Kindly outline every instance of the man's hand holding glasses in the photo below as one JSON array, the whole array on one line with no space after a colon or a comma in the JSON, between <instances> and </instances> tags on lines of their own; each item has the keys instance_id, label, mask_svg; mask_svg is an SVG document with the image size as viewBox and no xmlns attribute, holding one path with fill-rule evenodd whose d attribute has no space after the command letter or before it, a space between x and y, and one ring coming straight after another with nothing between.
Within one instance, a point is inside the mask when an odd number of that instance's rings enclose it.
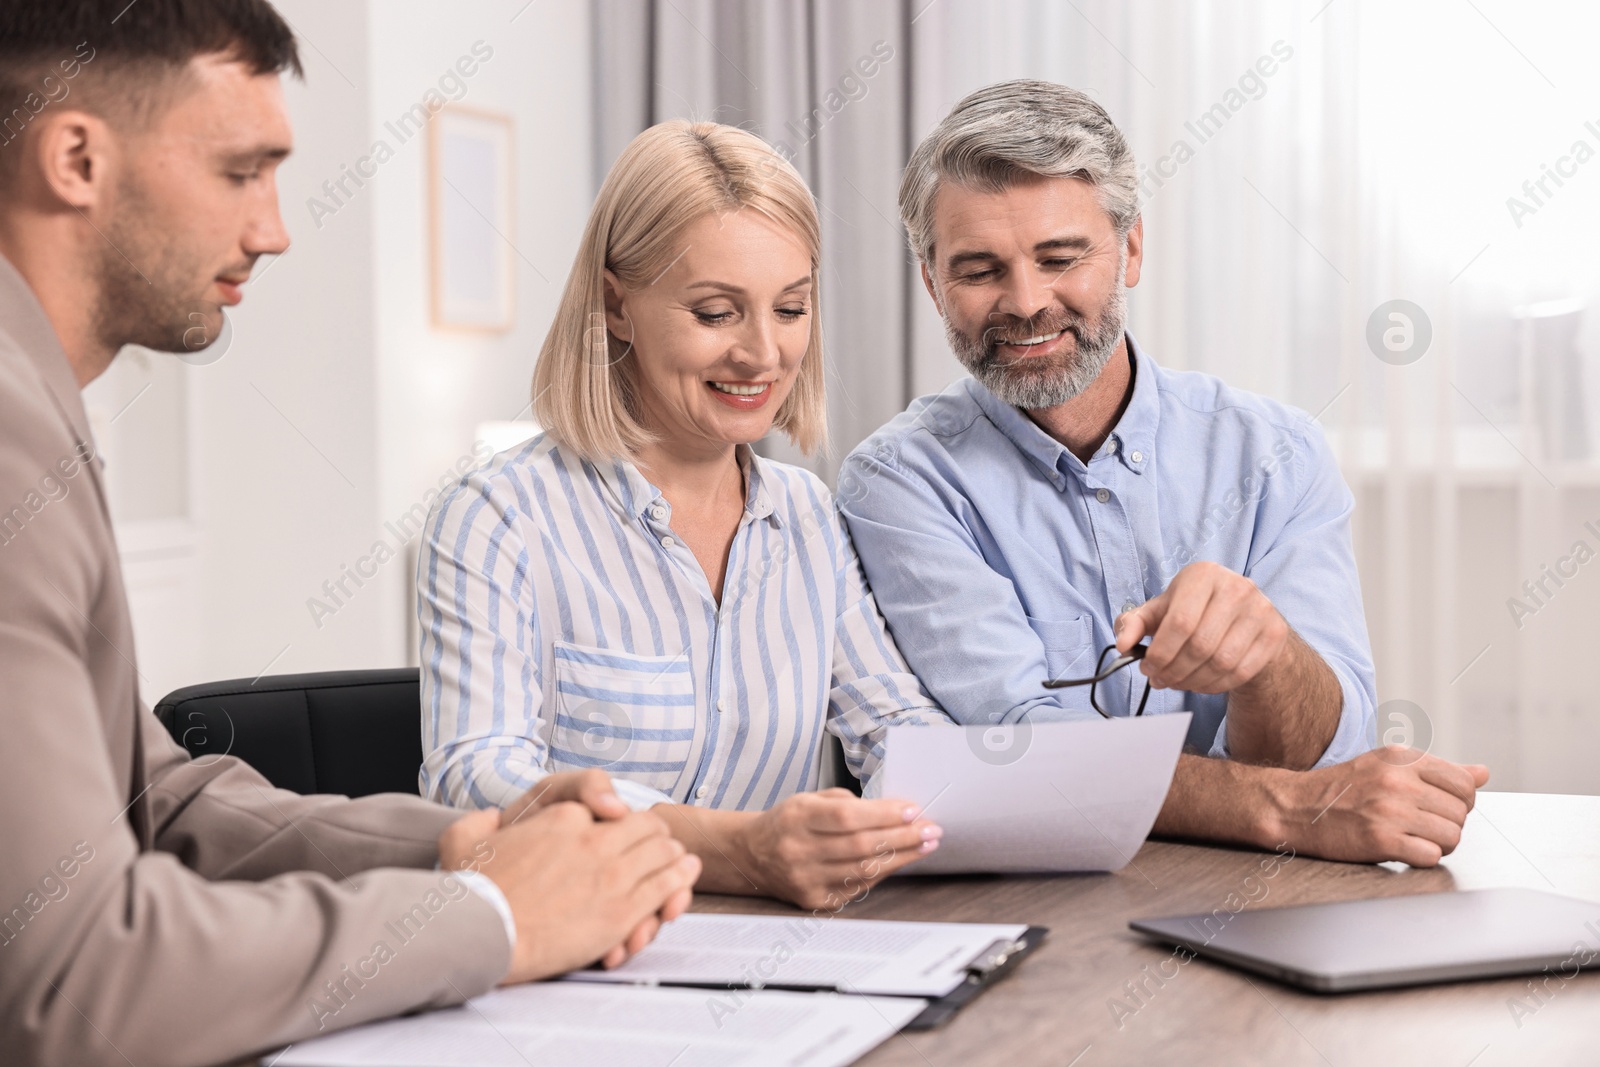
<instances>
[{"instance_id":1,"label":"man's hand holding glasses","mask_svg":"<svg viewBox=\"0 0 1600 1067\"><path fill-rule=\"evenodd\" d=\"M1297 769L1310 768L1327 748L1339 723L1343 694L1339 681L1320 655L1295 633L1265 594L1248 578L1211 562L1196 562L1182 569L1163 592L1115 619L1116 644L1103 649L1093 676L1044 681L1047 688L1089 685L1091 706L1104 717L1112 717L1099 688L1113 673L1137 663L1144 678L1131 688L1129 715L1143 714L1151 688L1228 695L1227 742L1234 759Z\"/></svg>"},{"instance_id":2,"label":"man's hand holding glasses","mask_svg":"<svg viewBox=\"0 0 1600 1067\"><path fill-rule=\"evenodd\" d=\"M1125 655L1147 638L1151 640L1141 666L1152 687L1203 693L1227 693L1248 685L1291 650L1291 628L1265 594L1249 578L1212 563L1199 561L1182 569L1163 592L1116 619L1115 628L1117 652Z\"/></svg>"},{"instance_id":3,"label":"man's hand holding glasses","mask_svg":"<svg viewBox=\"0 0 1600 1067\"><path fill-rule=\"evenodd\" d=\"M1486 766L1454 764L1420 750L1388 745L1339 764L1314 769L1338 727L1346 696L1337 676L1317 651L1299 636L1251 580L1212 563L1194 563L1180 571L1165 591L1115 620L1116 644L1105 647L1091 677L1045 680L1046 688L1089 685L1091 706L1104 717L1113 718L1100 685L1121 669L1141 669L1148 682L1135 681L1129 714L1142 714L1150 687L1227 695L1225 730L1230 759L1181 756L1168 798L1156 823L1156 833L1230 840L1269 849L1285 843L1308 855L1362 862L1396 859L1418 866L1431 866L1454 848L1477 791L1489 779Z\"/></svg>"}]
</instances>

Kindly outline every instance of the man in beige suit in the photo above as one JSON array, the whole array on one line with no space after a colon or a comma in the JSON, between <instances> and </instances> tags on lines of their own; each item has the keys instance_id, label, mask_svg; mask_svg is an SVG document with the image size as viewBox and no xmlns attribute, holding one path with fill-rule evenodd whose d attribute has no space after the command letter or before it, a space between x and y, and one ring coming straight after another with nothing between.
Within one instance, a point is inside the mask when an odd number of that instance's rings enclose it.
<instances>
[{"instance_id":1,"label":"man in beige suit","mask_svg":"<svg viewBox=\"0 0 1600 1067\"><path fill-rule=\"evenodd\" d=\"M493 811L464 816L412 796L345 798L288 794L233 758L190 761L138 700L131 628L98 465L79 393L127 343L183 352L218 336L222 305L236 302L258 256L286 249L273 175L291 146L278 72L298 68L292 33L264 0L9 0L0 11L0 729L6 757L0 779L0 1043L6 1064L211 1064L401 1011L458 1002L501 983L547 976L600 959L617 963L685 907L698 867L650 813L628 814L600 774L557 782L551 794L588 803L519 803L515 819Z\"/></svg>"}]
</instances>

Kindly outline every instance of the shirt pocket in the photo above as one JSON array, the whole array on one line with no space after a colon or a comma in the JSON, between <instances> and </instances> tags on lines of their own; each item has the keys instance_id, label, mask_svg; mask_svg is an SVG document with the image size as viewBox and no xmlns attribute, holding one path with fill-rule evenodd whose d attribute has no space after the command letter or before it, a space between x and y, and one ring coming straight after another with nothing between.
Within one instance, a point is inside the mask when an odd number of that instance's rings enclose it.
<instances>
[{"instance_id":1,"label":"shirt pocket","mask_svg":"<svg viewBox=\"0 0 1600 1067\"><path fill-rule=\"evenodd\" d=\"M555 690L553 720L550 739L551 759L558 770L601 768L669 793L693 749L697 716L694 677L689 653L672 656L646 656L558 641L553 646Z\"/></svg>"},{"instance_id":2,"label":"shirt pocket","mask_svg":"<svg viewBox=\"0 0 1600 1067\"><path fill-rule=\"evenodd\" d=\"M1094 672L1095 657L1092 642L1092 619L1087 614L1067 618L1049 619L1027 616L1027 621L1043 644L1048 673L1051 678L1067 678L1086 677Z\"/></svg>"}]
</instances>

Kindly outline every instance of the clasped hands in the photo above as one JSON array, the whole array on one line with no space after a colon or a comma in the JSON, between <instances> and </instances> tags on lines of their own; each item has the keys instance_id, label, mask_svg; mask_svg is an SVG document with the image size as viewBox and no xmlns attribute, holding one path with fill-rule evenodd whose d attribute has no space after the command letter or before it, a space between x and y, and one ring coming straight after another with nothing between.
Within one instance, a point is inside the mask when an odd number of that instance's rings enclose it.
<instances>
[{"instance_id":1,"label":"clasped hands","mask_svg":"<svg viewBox=\"0 0 1600 1067\"><path fill-rule=\"evenodd\" d=\"M662 925L686 911L702 864L672 837L664 820L648 812L632 813L610 788L608 777L597 771L547 777L507 808L472 812L451 823L438 840L442 868L449 870L474 870L487 876L500 888L511 908L517 932L511 963L502 985L545 978L599 961L608 968L617 966L653 940ZM577 779L570 787L562 778Z\"/></svg>"},{"instance_id":2,"label":"clasped hands","mask_svg":"<svg viewBox=\"0 0 1600 1067\"><path fill-rule=\"evenodd\" d=\"M506 984L546 977L593 963L615 968L654 939L662 926L687 910L697 881L708 891L768 895L811 909L838 910L895 871L937 848L941 830L902 800L862 800L843 788L796 794L764 812L726 811L662 804L649 811L632 812L613 789L609 776L598 769L550 774L505 809L474 812L454 822L440 838L441 864L448 869L473 869L490 877L507 897L519 931Z\"/></svg>"}]
</instances>

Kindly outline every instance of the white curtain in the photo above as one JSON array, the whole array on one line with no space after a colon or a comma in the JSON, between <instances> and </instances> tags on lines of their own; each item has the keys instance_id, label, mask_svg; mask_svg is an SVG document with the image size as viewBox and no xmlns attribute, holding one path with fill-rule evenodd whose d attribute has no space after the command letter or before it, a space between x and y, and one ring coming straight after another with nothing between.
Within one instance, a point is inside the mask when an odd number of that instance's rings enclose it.
<instances>
[{"instance_id":1,"label":"white curtain","mask_svg":"<svg viewBox=\"0 0 1600 1067\"><path fill-rule=\"evenodd\" d=\"M743 124L774 141L825 101L855 60L887 41L894 57L796 153L824 211L826 272L823 299L832 363L833 470L838 458L913 396L941 388L959 374L897 232L894 190L909 150L965 92L997 80L1039 76L1089 90L1116 118L1145 167L1146 273L1131 298L1133 332L1162 364L1203 371L1295 404L1320 417L1358 500L1355 535L1379 679L1380 731L1450 757L1490 763L1495 787L1590 793L1600 787L1600 717L1584 665L1600 615L1600 338L1595 297L1600 288L1600 75L1586 51L1600 35L1600 10L1576 0L1385 3L1381 1L929 0L867 4L825 0L605 0L598 17L599 172L646 123L680 115Z\"/></svg>"}]
</instances>

